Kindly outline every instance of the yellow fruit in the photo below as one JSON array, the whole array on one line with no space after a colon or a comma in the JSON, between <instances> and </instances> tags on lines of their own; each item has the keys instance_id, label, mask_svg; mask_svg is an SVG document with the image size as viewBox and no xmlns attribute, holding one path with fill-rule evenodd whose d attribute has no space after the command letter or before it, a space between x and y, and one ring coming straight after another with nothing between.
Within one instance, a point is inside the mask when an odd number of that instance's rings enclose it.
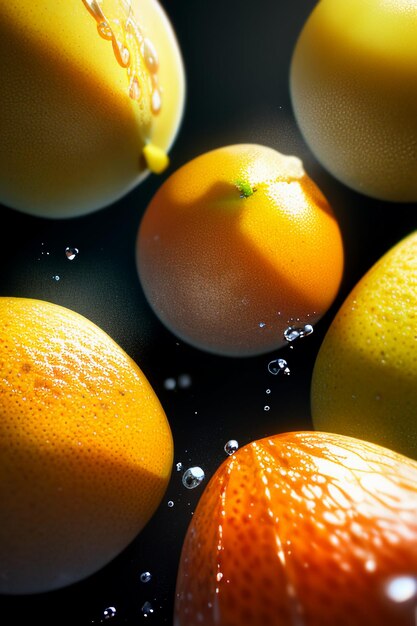
<instances>
[{"instance_id":1,"label":"yellow fruit","mask_svg":"<svg viewBox=\"0 0 417 626\"><path fill-rule=\"evenodd\" d=\"M415 0L320 0L304 26L296 43L290 69L290 89L295 116L305 140L321 164L346 185L364 194L389 201L409 202L417 201L417 8Z\"/></svg>"},{"instance_id":2,"label":"yellow fruit","mask_svg":"<svg viewBox=\"0 0 417 626\"><path fill-rule=\"evenodd\" d=\"M171 473L173 454L172 434L164 410L142 371L107 334L86 318L68 309L48 302L23 298L2 297L0 301L0 496L1 507L0 542L0 592L17 594L45 591L65 586L82 579L104 566L129 544L149 520L159 505Z\"/></svg>"},{"instance_id":3,"label":"yellow fruit","mask_svg":"<svg viewBox=\"0 0 417 626\"><path fill-rule=\"evenodd\" d=\"M159 188L149 204L142 220L137 239L137 263L140 280L150 304L163 323L175 334L197 348L228 356L250 356L274 350L286 344L285 330L293 326L302 328L316 323L329 308L338 291L343 271L344 255L340 228L330 205L318 187L304 170L301 161L296 157L285 155L267 146L255 144L237 144L214 149L196 157L171 174Z\"/></svg>"},{"instance_id":4,"label":"yellow fruit","mask_svg":"<svg viewBox=\"0 0 417 626\"><path fill-rule=\"evenodd\" d=\"M61 218L83 215L101 208L119 199L142 181L153 167L153 159L148 160L142 150L149 144L164 152L170 150L182 118L185 84L183 62L171 22L156 0L38 0L12 0L0 4L0 69L2 80L0 95L0 201L10 207L39 216Z\"/></svg>"},{"instance_id":5,"label":"yellow fruit","mask_svg":"<svg viewBox=\"0 0 417 626\"><path fill-rule=\"evenodd\" d=\"M311 407L314 426L318 429L349 435L380 444L417 459L417 230L399 242L380 259L362 278L350 293L333 320L321 345L313 370L311 390Z\"/></svg>"}]
</instances>

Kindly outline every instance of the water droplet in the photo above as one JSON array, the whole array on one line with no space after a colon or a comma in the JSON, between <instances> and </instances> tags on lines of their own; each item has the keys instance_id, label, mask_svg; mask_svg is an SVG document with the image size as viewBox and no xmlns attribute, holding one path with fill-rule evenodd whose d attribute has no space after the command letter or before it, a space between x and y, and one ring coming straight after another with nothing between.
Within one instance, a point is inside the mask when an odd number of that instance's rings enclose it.
<instances>
[{"instance_id":1,"label":"water droplet","mask_svg":"<svg viewBox=\"0 0 417 626\"><path fill-rule=\"evenodd\" d=\"M108 606L103 612L103 618L106 620L113 618L116 614L116 608L113 606Z\"/></svg>"},{"instance_id":2,"label":"water droplet","mask_svg":"<svg viewBox=\"0 0 417 626\"><path fill-rule=\"evenodd\" d=\"M264 328L266 325L266 323L264 322L260 322L259 325L260 328Z\"/></svg>"},{"instance_id":3,"label":"water droplet","mask_svg":"<svg viewBox=\"0 0 417 626\"><path fill-rule=\"evenodd\" d=\"M287 375L291 374L290 373L290 370L285 359L280 358L272 361L268 364L268 370L271 374L276 375L282 372Z\"/></svg>"},{"instance_id":4,"label":"water droplet","mask_svg":"<svg viewBox=\"0 0 417 626\"><path fill-rule=\"evenodd\" d=\"M54 279L52 280L58 281L60 280L60 276L59 275L55 275L51 277Z\"/></svg>"},{"instance_id":5,"label":"water droplet","mask_svg":"<svg viewBox=\"0 0 417 626\"><path fill-rule=\"evenodd\" d=\"M183 465L182 462L178 462L176 465L176 469L178 472L182 470L183 469Z\"/></svg>"},{"instance_id":6,"label":"water droplet","mask_svg":"<svg viewBox=\"0 0 417 626\"><path fill-rule=\"evenodd\" d=\"M191 376L188 374L181 374L178 378L178 383L179 387L184 388L190 387L192 382Z\"/></svg>"},{"instance_id":7,"label":"water droplet","mask_svg":"<svg viewBox=\"0 0 417 626\"><path fill-rule=\"evenodd\" d=\"M144 571L146 572L141 573L140 577L140 581L143 583L147 583L151 580L152 576L150 572L148 571Z\"/></svg>"},{"instance_id":8,"label":"water droplet","mask_svg":"<svg viewBox=\"0 0 417 626\"><path fill-rule=\"evenodd\" d=\"M174 378L168 378L164 381L164 385L165 389L170 390L174 390L176 387L176 382Z\"/></svg>"},{"instance_id":9,"label":"water droplet","mask_svg":"<svg viewBox=\"0 0 417 626\"><path fill-rule=\"evenodd\" d=\"M152 93L151 100L151 109L154 114L158 114L161 109L162 103L162 99L161 94L158 88L155 87Z\"/></svg>"},{"instance_id":10,"label":"water droplet","mask_svg":"<svg viewBox=\"0 0 417 626\"><path fill-rule=\"evenodd\" d=\"M199 467L191 467L186 470L183 475L182 479L183 485L189 489L192 489L196 487L201 484L205 477L204 471Z\"/></svg>"},{"instance_id":11,"label":"water droplet","mask_svg":"<svg viewBox=\"0 0 417 626\"><path fill-rule=\"evenodd\" d=\"M174 506L174 502L171 500L169 500L167 504L169 508L172 508Z\"/></svg>"},{"instance_id":12,"label":"water droplet","mask_svg":"<svg viewBox=\"0 0 417 626\"><path fill-rule=\"evenodd\" d=\"M97 29L101 37L107 40L111 40L113 35L113 34L112 30L107 22L103 21L102 21L97 24Z\"/></svg>"},{"instance_id":13,"label":"water droplet","mask_svg":"<svg viewBox=\"0 0 417 626\"><path fill-rule=\"evenodd\" d=\"M129 88L129 94L130 98L137 101L140 100L141 94L141 90L139 82L137 77L135 76L131 82Z\"/></svg>"},{"instance_id":14,"label":"water droplet","mask_svg":"<svg viewBox=\"0 0 417 626\"><path fill-rule=\"evenodd\" d=\"M395 602L400 603L405 602L414 598L417 597L417 578L405 575L406 576L397 576L392 578L386 583L385 588L386 594L389 599Z\"/></svg>"},{"instance_id":15,"label":"water droplet","mask_svg":"<svg viewBox=\"0 0 417 626\"><path fill-rule=\"evenodd\" d=\"M153 614L154 610L150 602L148 601L146 601L143 605L141 609L143 615L146 617L151 616L149 615Z\"/></svg>"},{"instance_id":16,"label":"water droplet","mask_svg":"<svg viewBox=\"0 0 417 626\"><path fill-rule=\"evenodd\" d=\"M266 389L266 394L270 394L271 393L271 389L267 388L269 389Z\"/></svg>"},{"instance_id":17,"label":"water droplet","mask_svg":"<svg viewBox=\"0 0 417 626\"><path fill-rule=\"evenodd\" d=\"M156 50L152 42L146 37L143 42L142 51L145 63L148 69L152 73L156 73L158 69L159 63L158 55Z\"/></svg>"},{"instance_id":18,"label":"water droplet","mask_svg":"<svg viewBox=\"0 0 417 626\"><path fill-rule=\"evenodd\" d=\"M270 410L270 406L269 405L265 405L264 408L265 411L269 411Z\"/></svg>"},{"instance_id":19,"label":"water droplet","mask_svg":"<svg viewBox=\"0 0 417 626\"><path fill-rule=\"evenodd\" d=\"M74 247L66 247L65 252L67 259L71 261L75 259L79 252L78 248Z\"/></svg>"},{"instance_id":20,"label":"water droplet","mask_svg":"<svg viewBox=\"0 0 417 626\"><path fill-rule=\"evenodd\" d=\"M236 452L239 446L238 442L236 440L232 439L227 442L224 447L225 452L229 455L231 455Z\"/></svg>"},{"instance_id":21,"label":"water droplet","mask_svg":"<svg viewBox=\"0 0 417 626\"><path fill-rule=\"evenodd\" d=\"M302 327L289 326L284 332L284 336L287 342L292 342L298 339L309 335L313 333L313 325L307 324Z\"/></svg>"}]
</instances>

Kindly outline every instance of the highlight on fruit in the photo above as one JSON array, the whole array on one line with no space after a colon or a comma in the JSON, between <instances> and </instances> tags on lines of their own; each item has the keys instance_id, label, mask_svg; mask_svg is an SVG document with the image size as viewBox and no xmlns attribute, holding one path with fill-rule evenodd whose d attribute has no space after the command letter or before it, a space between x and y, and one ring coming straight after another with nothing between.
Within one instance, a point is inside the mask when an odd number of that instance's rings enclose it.
<instances>
[{"instance_id":1,"label":"highlight on fruit","mask_svg":"<svg viewBox=\"0 0 417 626\"><path fill-rule=\"evenodd\" d=\"M0 9L0 68L2 79L0 98L1 129L0 134L0 202L9 207L42 217L65 218L87 214L107 206L123 197L152 172L160 175L169 165L169 152L175 140L182 120L185 92L185 72L179 44L168 16L157 0L68 0L64 2L23 0L18 3L3 3Z\"/></svg>"}]
</instances>

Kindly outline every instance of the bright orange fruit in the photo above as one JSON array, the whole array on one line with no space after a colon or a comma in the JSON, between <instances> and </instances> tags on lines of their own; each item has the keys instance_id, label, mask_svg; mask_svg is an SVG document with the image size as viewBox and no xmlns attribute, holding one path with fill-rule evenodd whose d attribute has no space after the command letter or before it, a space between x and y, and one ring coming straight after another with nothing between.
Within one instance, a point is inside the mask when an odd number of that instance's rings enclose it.
<instances>
[{"instance_id":1,"label":"bright orange fruit","mask_svg":"<svg viewBox=\"0 0 417 626\"><path fill-rule=\"evenodd\" d=\"M86 577L105 565L132 541L155 512L166 489L172 468L173 444L171 432L164 410L142 371L106 333L84 317L66 308L47 302L22 298L0 298L0 593L32 593L62 587Z\"/></svg>"},{"instance_id":2,"label":"bright orange fruit","mask_svg":"<svg viewBox=\"0 0 417 626\"><path fill-rule=\"evenodd\" d=\"M266 353L286 344L284 332L290 326L313 325L326 312L338 292L343 270L343 248L339 225L328 202L312 179L306 174L298 157L284 155L269 147L255 144L240 144L219 148L205 153L186 163L165 180L149 203L142 220L137 238L137 260L139 276L150 305L165 325L175 334L195 347L223 355L242 356Z\"/></svg>"},{"instance_id":3,"label":"bright orange fruit","mask_svg":"<svg viewBox=\"0 0 417 626\"><path fill-rule=\"evenodd\" d=\"M417 597L417 463L386 448L345 436L320 432L290 432L255 441L240 449L220 466L209 482L199 502L185 537L178 571L174 625L179 626L327 626L414 626Z\"/></svg>"}]
</instances>

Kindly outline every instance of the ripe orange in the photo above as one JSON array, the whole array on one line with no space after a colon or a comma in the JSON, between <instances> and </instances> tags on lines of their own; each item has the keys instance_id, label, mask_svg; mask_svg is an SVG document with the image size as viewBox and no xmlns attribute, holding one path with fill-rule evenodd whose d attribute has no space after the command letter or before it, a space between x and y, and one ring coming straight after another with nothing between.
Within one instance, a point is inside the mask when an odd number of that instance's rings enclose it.
<instances>
[{"instance_id":1,"label":"ripe orange","mask_svg":"<svg viewBox=\"0 0 417 626\"><path fill-rule=\"evenodd\" d=\"M173 455L172 435L164 410L142 371L106 333L81 315L52 303L22 298L2 298L0 303L0 500L2 508L0 530L0 593L32 593L63 587L94 573L124 549L150 519L160 502L170 477Z\"/></svg>"},{"instance_id":2,"label":"ripe orange","mask_svg":"<svg viewBox=\"0 0 417 626\"><path fill-rule=\"evenodd\" d=\"M201 497L185 537L178 571L174 622L175 626L296 626L389 626L412 626L415 622L415 609L417 594L417 463L388 449L353 438L320 432L292 432L258 440L246 445L222 464L211 479Z\"/></svg>"},{"instance_id":3,"label":"ripe orange","mask_svg":"<svg viewBox=\"0 0 417 626\"><path fill-rule=\"evenodd\" d=\"M343 270L343 246L339 226L330 206L318 187L305 172L299 158L284 155L269 147L255 144L242 144L222 147L198 156L181 167L165 180L149 203L141 222L137 240L137 265L142 286L152 308L166 326L176 335L197 348L224 355L245 356L265 353L285 345L284 331L290 326L313 325L326 312L338 292Z\"/></svg>"}]
</instances>

